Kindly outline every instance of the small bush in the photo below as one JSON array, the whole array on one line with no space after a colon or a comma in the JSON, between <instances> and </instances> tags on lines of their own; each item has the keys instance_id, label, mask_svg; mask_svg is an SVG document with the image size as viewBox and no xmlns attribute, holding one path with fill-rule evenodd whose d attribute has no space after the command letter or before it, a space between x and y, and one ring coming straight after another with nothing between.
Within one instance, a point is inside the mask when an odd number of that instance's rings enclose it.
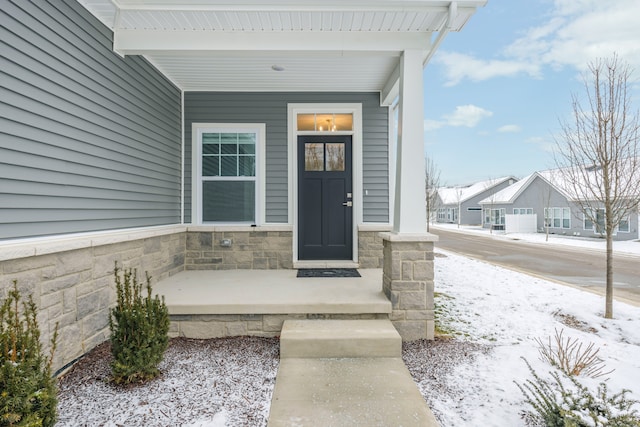
<instances>
[{"instance_id":1,"label":"small bush","mask_svg":"<svg viewBox=\"0 0 640 427\"><path fill-rule=\"evenodd\" d=\"M51 342L51 350L48 357L43 354L37 317L37 309L31 294L23 302L15 280L14 285L0 307L0 426L53 426L57 418L56 408L57 402L57 394L56 379L52 377L51 364L56 347L57 335L57 324Z\"/></svg>"},{"instance_id":2,"label":"small bush","mask_svg":"<svg viewBox=\"0 0 640 427\"><path fill-rule=\"evenodd\" d=\"M599 350L591 343L583 349L583 344L576 339L566 338L563 337L563 329L559 333L557 329L555 332L555 346L552 342L551 337L548 338L548 343L546 344L540 339L535 339L539 347L539 351L541 360L546 361L569 376L574 376L582 375L587 377L596 378L610 374L614 370L604 371L604 361L598 356Z\"/></svg>"},{"instance_id":3,"label":"small bush","mask_svg":"<svg viewBox=\"0 0 640 427\"><path fill-rule=\"evenodd\" d=\"M598 389L595 395L574 377L562 372L551 372L552 380L547 380L540 377L524 358L534 380L526 380L523 385L516 383L532 410L523 410L523 418L531 425L553 427L640 427L640 418L638 412L632 407L640 402L627 398L628 389L610 396L604 381L598 385Z\"/></svg>"},{"instance_id":4,"label":"small bush","mask_svg":"<svg viewBox=\"0 0 640 427\"><path fill-rule=\"evenodd\" d=\"M158 366L168 345L169 315L164 300L156 296L152 298L152 289L150 283L150 276L146 273L146 296L143 296L143 284L137 280L137 270L125 269L122 274L116 263L114 270L117 296L117 305L112 309L109 321L111 333L111 350L113 355L112 372L114 381L119 384L126 384L150 380L159 374Z\"/></svg>"}]
</instances>

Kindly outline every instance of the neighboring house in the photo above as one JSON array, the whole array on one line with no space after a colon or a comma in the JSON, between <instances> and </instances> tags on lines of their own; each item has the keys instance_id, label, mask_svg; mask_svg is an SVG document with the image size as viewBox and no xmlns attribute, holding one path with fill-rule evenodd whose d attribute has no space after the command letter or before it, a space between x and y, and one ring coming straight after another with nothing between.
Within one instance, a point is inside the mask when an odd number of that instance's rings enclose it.
<instances>
[{"instance_id":1,"label":"neighboring house","mask_svg":"<svg viewBox=\"0 0 640 427\"><path fill-rule=\"evenodd\" d=\"M540 172L536 172L495 194L493 198L486 198L480 202L484 209L484 228L497 227L504 230L505 218L509 215L536 215L536 231L541 232L548 232L552 234L592 237L599 237L603 235L602 228L604 217L604 209L596 215L602 219L600 226L585 218L580 200L571 196L572 191L563 178L559 170L555 169ZM614 240L630 240L639 238L638 229L638 210L636 209L620 224L614 236Z\"/></svg>"},{"instance_id":2,"label":"neighboring house","mask_svg":"<svg viewBox=\"0 0 640 427\"><path fill-rule=\"evenodd\" d=\"M449 223L469 225L479 225L483 223L482 214L482 208L479 204L480 201L503 189L513 184L517 179L511 176L478 182L468 186L448 187L443 187L438 189L437 213L436 220L441 223Z\"/></svg>"},{"instance_id":3,"label":"neighboring house","mask_svg":"<svg viewBox=\"0 0 640 427\"><path fill-rule=\"evenodd\" d=\"M150 272L157 280L185 269L287 269L306 266L346 266L383 268L384 291L393 297L395 319L405 319L412 336L426 336L433 323L430 263L413 269L425 276L413 278L428 295L421 300L413 295L406 306L415 311L415 301L423 301L425 307L407 316L398 305L406 300L393 288L398 276L382 267L401 264L383 261L383 245L416 245L427 252L434 239L425 232L423 69L449 31L459 31L486 0L266 1L197 1L79 0L32 1L6 0L0 4L2 61L0 160L0 296L14 278L37 295L50 329L59 320L64 348L60 356L65 364L104 340L114 292L109 288L114 259Z\"/></svg>"}]
</instances>

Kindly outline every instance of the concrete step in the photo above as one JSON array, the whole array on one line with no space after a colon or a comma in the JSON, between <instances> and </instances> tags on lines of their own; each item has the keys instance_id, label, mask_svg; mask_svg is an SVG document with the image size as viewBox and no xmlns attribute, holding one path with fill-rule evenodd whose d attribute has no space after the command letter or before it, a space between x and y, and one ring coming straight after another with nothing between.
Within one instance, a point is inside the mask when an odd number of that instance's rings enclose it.
<instances>
[{"instance_id":1,"label":"concrete step","mask_svg":"<svg viewBox=\"0 0 640 427\"><path fill-rule=\"evenodd\" d=\"M350 358L401 357L402 345L402 339L390 321L386 319L358 320L288 320L284 322L280 340L280 358Z\"/></svg>"}]
</instances>

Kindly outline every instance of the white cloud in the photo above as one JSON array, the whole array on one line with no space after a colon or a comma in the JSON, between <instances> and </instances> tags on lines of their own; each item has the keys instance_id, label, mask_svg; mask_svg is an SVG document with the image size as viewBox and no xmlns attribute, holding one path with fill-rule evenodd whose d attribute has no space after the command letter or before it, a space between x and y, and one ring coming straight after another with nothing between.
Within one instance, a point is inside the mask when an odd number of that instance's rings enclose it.
<instances>
[{"instance_id":1,"label":"white cloud","mask_svg":"<svg viewBox=\"0 0 640 427\"><path fill-rule=\"evenodd\" d=\"M520 126L513 124L509 124L511 125L505 125L498 128L497 131L501 133L516 133L521 131L521 130Z\"/></svg>"},{"instance_id":2,"label":"white cloud","mask_svg":"<svg viewBox=\"0 0 640 427\"><path fill-rule=\"evenodd\" d=\"M613 1L591 0L555 0L547 20L540 25L526 29L522 36L507 45L497 58L481 59L473 56L452 52L440 52L434 60L446 67L446 85L455 85L466 79L473 81L480 81L492 78L526 74L534 78L541 77L543 68L548 67L558 69L569 66L584 71L588 62L598 58L610 57L615 51L623 61L629 62L633 68L640 69L640 27L637 23L637 19L640 14L640 0L617 0Z\"/></svg>"},{"instance_id":3,"label":"white cloud","mask_svg":"<svg viewBox=\"0 0 640 427\"><path fill-rule=\"evenodd\" d=\"M459 83L466 78L473 81L481 81L500 76L503 77L514 76L522 73L526 73L533 77L540 77L540 71L537 66L518 61L504 60L488 60L478 59L471 56L454 52L443 52L436 57L436 61L444 65L446 69L446 81L445 86L453 86Z\"/></svg>"},{"instance_id":4,"label":"white cloud","mask_svg":"<svg viewBox=\"0 0 640 427\"><path fill-rule=\"evenodd\" d=\"M536 145L540 147L544 151L553 153L555 152L556 146L555 141L551 138L535 137L531 137L524 142Z\"/></svg>"},{"instance_id":5,"label":"white cloud","mask_svg":"<svg viewBox=\"0 0 640 427\"><path fill-rule=\"evenodd\" d=\"M428 119L424 121L424 127L427 131L441 128L445 126L458 127L467 127L471 128L477 126L481 120L492 116L493 112L487 110L477 106L469 104L467 105L457 106L451 114L444 115L441 120L436 120Z\"/></svg>"}]
</instances>

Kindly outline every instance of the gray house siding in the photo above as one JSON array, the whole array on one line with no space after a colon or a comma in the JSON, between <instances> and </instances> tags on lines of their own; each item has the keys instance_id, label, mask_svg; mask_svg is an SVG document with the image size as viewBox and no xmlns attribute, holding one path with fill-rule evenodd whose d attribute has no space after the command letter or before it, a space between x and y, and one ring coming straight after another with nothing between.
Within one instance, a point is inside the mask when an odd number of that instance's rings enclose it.
<instances>
[{"instance_id":1,"label":"gray house siding","mask_svg":"<svg viewBox=\"0 0 640 427\"><path fill-rule=\"evenodd\" d=\"M112 52L112 33L74 0L53 2L3 1L0 10L1 81L0 96L0 239L4 239L180 223L181 142L181 92L157 70L141 57L122 58Z\"/></svg>"},{"instance_id":2,"label":"gray house siding","mask_svg":"<svg viewBox=\"0 0 640 427\"><path fill-rule=\"evenodd\" d=\"M363 103L363 185L370 195L364 197L364 222L388 222L389 197L388 148L388 108L379 106L379 93L314 93L280 92L184 92L185 136L185 222L191 222L191 187L192 171L191 158L192 123L266 123L266 211L265 215L267 223L288 223L288 148L287 103Z\"/></svg>"}]
</instances>

